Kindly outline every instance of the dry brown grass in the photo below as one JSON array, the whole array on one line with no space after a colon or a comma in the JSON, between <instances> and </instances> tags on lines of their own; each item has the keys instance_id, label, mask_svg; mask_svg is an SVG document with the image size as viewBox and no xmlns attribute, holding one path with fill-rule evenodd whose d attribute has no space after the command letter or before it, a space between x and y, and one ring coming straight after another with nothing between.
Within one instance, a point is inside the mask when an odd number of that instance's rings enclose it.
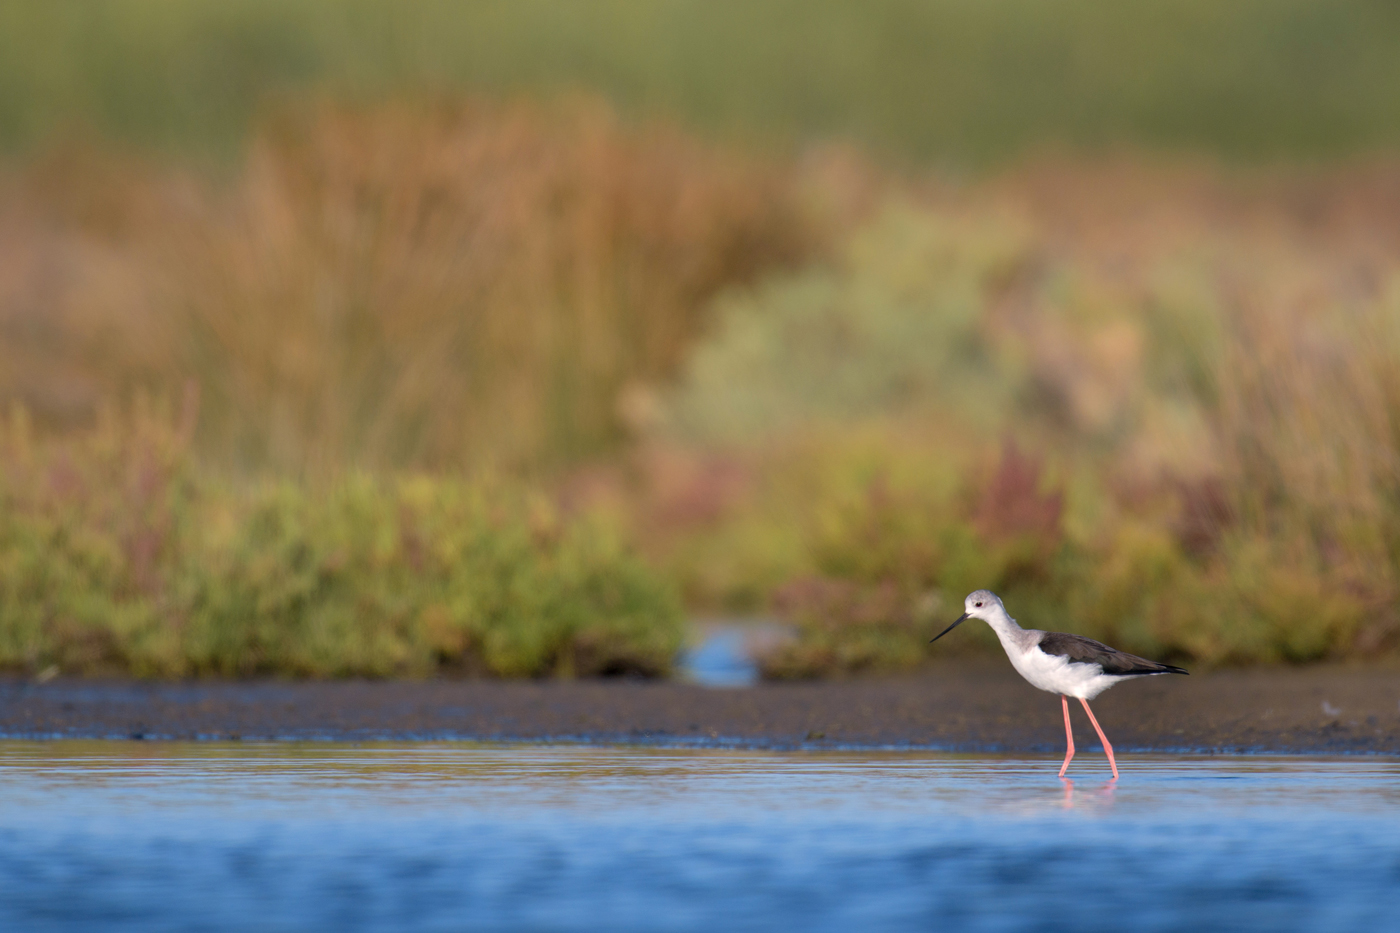
<instances>
[{"instance_id":1,"label":"dry brown grass","mask_svg":"<svg viewBox=\"0 0 1400 933\"><path fill-rule=\"evenodd\" d=\"M193 378L202 392L198 447L219 462L245 468L452 467L470 463L538 464L595 453L618 441L643 389L671 375L702 324L705 304L716 291L810 256L824 238L794 184L777 166L705 145L666 125L626 126L594 99L550 103L407 103L362 109L321 104L289 107L262 122L242 170L222 183L71 147L9 179L0 208L0 326L5 330L3 395L23 400L44 424L88 422L103 399L126 397L138 385L169 393Z\"/></svg>"}]
</instances>

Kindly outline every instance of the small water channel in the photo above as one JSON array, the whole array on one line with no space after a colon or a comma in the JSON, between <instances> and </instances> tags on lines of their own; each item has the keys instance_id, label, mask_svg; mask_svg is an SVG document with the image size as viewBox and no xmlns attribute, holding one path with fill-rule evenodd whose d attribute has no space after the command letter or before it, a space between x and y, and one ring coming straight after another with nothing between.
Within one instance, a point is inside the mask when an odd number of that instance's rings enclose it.
<instances>
[{"instance_id":1,"label":"small water channel","mask_svg":"<svg viewBox=\"0 0 1400 933\"><path fill-rule=\"evenodd\" d=\"M710 687L723 688L750 686L758 682L760 674L754 655L754 640L769 631L756 625L745 625L732 622L718 621L695 625L692 635L692 646L683 651L678 661L678 672L680 680Z\"/></svg>"},{"instance_id":2,"label":"small water channel","mask_svg":"<svg viewBox=\"0 0 1400 933\"><path fill-rule=\"evenodd\" d=\"M1073 785L1055 780L1058 759L973 757L918 752L787 752L430 743L389 745L0 741L0 930L111 930L915 930L1176 930L1191 926L1269 930L1381 929L1392 921L1400 882L1400 761L1389 759L1128 756L1122 781L1108 785L1090 755L1078 761Z\"/></svg>"}]
</instances>

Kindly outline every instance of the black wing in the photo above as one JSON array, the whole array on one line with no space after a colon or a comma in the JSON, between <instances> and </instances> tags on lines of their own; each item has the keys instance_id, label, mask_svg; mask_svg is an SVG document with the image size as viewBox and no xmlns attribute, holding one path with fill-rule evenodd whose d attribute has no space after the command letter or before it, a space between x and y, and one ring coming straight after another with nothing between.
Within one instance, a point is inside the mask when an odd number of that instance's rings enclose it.
<instances>
[{"instance_id":1,"label":"black wing","mask_svg":"<svg viewBox=\"0 0 1400 933\"><path fill-rule=\"evenodd\" d=\"M1066 657L1072 662L1098 664L1105 674L1118 675L1170 673L1188 674L1185 669L1145 659L1117 650L1092 639L1080 635L1047 632L1042 635L1038 646L1046 653Z\"/></svg>"}]
</instances>

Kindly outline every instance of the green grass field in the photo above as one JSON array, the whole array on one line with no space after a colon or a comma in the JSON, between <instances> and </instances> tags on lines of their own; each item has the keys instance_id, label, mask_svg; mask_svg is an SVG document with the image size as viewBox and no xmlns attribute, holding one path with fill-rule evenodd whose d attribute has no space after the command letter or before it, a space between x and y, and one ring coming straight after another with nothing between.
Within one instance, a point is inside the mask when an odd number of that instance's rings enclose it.
<instances>
[{"instance_id":1,"label":"green grass field","mask_svg":"<svg viewBox=\"0 0 1400 933\"><path fill-rule=\"evenodd\" d=\"M374 96L390 92L586 88L602 92L630 112L671 115L705 129L774 143L842 135L900 158L971 167L1049 144L1192 149L1251 159L1347 154L1400 143L1400 9L1382 0L908 0L472 0L93 0L83 3L19 2L0 4L0 145L23 149L59 132L96 131L142 144L225 153L237 150L258 107L270 97L311 87Z\"/></svg>"}]
</instances>

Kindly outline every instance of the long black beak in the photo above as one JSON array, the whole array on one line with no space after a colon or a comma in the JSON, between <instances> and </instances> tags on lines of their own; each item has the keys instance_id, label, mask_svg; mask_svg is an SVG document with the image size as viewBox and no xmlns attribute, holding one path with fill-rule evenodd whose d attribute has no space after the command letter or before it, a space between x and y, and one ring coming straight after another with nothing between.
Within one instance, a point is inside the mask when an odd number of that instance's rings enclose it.
<instances>
[{"instance_id":1,"label":"long black beak","mask_svg":"<svg viewBox=\"0 0 1400 933\"><path fill-rule=\"evenodd\" d=\"M964 613L946 629L933 639L931 639L930 644L935 642L969 618L968 614Z\"/></svg>"}]
</instances>

